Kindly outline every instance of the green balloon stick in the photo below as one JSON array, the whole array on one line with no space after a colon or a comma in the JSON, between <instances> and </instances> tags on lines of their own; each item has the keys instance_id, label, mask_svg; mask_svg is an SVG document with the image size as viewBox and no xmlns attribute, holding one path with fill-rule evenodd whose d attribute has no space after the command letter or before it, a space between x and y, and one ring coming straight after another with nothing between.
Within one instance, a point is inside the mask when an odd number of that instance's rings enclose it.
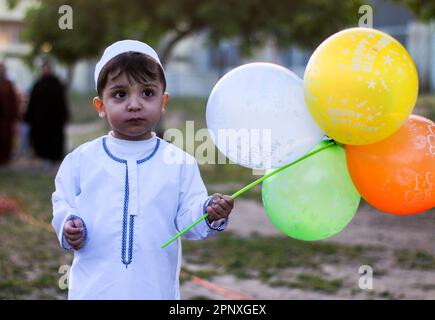
<instances>
[{"instance_id":1,"label":"green balloon stick","mask_svg":"<svg viewBox=\"0 0 435 320\"><path fill-rule=\"evenodd\" d=\"M254 181L230 196L234 199L238 197L242 194L254 187L254 186L276 174L287 168L300 162L307 158L312 156L323 150L336 145L335 141L332 141L319 148L314 150L295 161L285 165L275 170L270 172L262 177ZM162 245L161 248L164 248L183 235L202 221L208 217L208 213L205 213L203 216L174 236Z\"/></svg>"}]
</instances>

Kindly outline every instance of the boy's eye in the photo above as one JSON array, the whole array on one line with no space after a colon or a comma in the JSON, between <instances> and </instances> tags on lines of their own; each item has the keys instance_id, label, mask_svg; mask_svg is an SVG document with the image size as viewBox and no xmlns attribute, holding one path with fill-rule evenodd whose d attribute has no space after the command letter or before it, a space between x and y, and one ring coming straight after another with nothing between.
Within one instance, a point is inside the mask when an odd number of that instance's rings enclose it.
<instances>
[{"instance_id":1,"label":"boy's eye","mask_svg":"<svg viewBox=\"0 0 435 320\"><path fill-rule=\"evenodd\" d=\"M124 91L118 91L114 93L113 96L113 97L118 98L122 98L126 96L124 95L126 95Z\"/></svg>"},{"instance_id":2,"label":"boy's eye","mask_svg":"<svg viewBox=\"0 0 435 320\"><path fill-rule=\"evenodd\" d=\"M153 96L154 94L152 90L149 90L147 89L143 91L144 96L149 97Z\"/></svg>"}]
</instances>

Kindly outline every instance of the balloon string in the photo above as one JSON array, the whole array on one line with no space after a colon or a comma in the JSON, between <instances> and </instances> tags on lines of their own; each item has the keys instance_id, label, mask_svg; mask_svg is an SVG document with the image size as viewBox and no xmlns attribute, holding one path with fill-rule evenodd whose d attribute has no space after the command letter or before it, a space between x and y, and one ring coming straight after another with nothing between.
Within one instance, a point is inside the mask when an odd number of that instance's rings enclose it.
<instances>
[{"instance_id":1,"label":"balloon string","mask_svg":"<svg viewBox=\"0 0 435 320\"><path fill-rule=\"evenodd\" d=\"M315 150L303 156L297 160L275 170L270 172L262 177L254 181L231 195L231 198L234 199L238 197L242 194L254 187L254 186L287 168L296 164L316 154L321 151L326 149L337 144L333 139L330 143ZM194 227L203 220L208 217L208 213L205 213L203 216L187 227L176 235L174 236L162 245L161 248L164 248L177 239Z\"/></svg>"}]
</instances>

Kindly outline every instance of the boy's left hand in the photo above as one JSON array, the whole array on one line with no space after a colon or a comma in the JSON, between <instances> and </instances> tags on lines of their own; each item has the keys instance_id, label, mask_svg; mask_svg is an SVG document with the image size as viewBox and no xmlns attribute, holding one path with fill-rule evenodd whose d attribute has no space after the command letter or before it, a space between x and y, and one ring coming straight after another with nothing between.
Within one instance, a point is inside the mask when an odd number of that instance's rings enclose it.
<instances>
[{"instance_id":1,"label":"boy's left hand","mask_svg":"<svg viewBox=\"0 0 435 320\"><path fill-rule=\"evenodd\" d=\"M223 195L218 193L214 193L212 199L206 209L208 214L208 218L209 222L213 222L213 221L228 217L232 210L234 205L234 200L228 195Z\"/></svg>"}]
</instances>

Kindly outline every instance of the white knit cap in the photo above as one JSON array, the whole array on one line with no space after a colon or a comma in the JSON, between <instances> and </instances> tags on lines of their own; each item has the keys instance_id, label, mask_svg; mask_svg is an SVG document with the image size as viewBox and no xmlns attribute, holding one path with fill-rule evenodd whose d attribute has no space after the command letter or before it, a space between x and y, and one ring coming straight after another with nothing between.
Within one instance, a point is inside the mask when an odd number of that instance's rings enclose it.
<instances>
[{"instance_id":1,"label":"white knit cap","mask_svg":"<svg viewBox=\"0 0 435 320\"><path fill-rule=\"evenodd\" d=\"M159 64L162 69L163 73L164 73L163 67L155 50L148 45L142 42L135 40L122 40L114 43L105 49L103 55L99 61L96 65L94 75L95 83L95 87L97 87L98 78L103 68L110 60L116 56L126 52L139 52L151 56Z\"/></svg>"}]
</instances>

